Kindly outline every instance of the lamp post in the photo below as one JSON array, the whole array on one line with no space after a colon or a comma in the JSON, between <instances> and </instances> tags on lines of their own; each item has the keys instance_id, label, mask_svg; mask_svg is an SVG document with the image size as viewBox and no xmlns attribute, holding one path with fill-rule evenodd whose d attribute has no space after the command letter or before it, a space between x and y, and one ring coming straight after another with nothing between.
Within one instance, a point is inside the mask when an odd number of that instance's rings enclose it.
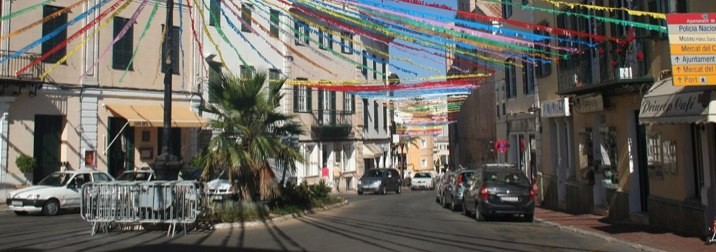
<instances>
[{"instance_id":1,"label":"lamp post","mask_svg":"<svg viewBox=\"0 0 716 252\"><path fill-rule=\"evenodd\" d=\"M172 108L172 86L173 64L171 55L174 48L171 48L173 32L173 12L174 0L167 0L166 11L166 21L164 35L164 51L161 58L164 71L164 110L161 149L161 154L156 158L155 165L157 178L161 180L171 180L176 179L181 167L181 161L172 152L171 144L172 142L171 132Z\"/></svg>"}]
</instances>

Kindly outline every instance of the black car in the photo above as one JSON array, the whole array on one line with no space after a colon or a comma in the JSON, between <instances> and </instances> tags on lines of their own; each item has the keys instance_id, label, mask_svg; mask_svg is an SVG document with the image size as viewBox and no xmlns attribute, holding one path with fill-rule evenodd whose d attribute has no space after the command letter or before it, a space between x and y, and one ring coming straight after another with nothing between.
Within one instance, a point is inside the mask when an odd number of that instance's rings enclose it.
<instances>
[{"instance_id":1,"label":"black car","mask_svg":"<svg viewBox=\"0 0 716 252\"><path fill-rule=\"evenodd\" d=\"M398 194L402 193L401 192L401 186L402 180L397 170L395 169L371 169L367 170L358 182L358 194L362 194L365 192L373 192L382 194L386 194L388 190L389 191L394 191Z\"/></svg>"},{"instance_id":2,"label":"black car","mask_svg":"<svg viewBox=\"0 0 716 252\"><path fill-rule=\"evenodd\" d=\"M525 176L524 172L508 164L503 165L491 164L487 164L480 167L475 173L469 183L469 192L463 199L463 214L470 216L474 215L477 220L485 220L494 216L521 216L525 221L532 222L534 219L535 200L535 191L533 190L531 181Z\"/></svg>"}]
</instances>

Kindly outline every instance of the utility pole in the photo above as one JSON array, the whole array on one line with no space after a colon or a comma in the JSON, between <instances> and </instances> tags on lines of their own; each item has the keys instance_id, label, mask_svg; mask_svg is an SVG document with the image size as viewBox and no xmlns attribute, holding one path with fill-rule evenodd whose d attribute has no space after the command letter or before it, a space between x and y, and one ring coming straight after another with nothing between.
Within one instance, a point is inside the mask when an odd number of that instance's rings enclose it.
<instances>
[{"instance_id":1,"label":"utility pole","mask_svg":"<svg viewBox=\"0 0 716 252\"><path fill-rule=\"evenodd\" d=\"M171 122L172 118L172 86L173 64L171 55L175 49L170 46L172 46L173 26L173 16L174 0L167 0L166 9L166 20L164 34L164 51L161 58L164 71L164 112L161 147L161 153L157 158L155 162L155 166L158 179L163 180L176 180L181 166L181 161L172 152Z\"/></svg>"}]
</instances>

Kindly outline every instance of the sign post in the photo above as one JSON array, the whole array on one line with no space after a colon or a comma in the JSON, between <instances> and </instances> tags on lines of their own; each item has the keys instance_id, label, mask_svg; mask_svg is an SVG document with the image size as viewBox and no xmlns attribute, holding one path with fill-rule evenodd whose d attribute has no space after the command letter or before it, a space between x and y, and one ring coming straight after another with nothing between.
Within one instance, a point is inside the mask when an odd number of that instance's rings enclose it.
<instances>
[{"instance_id":1,"label":"sign post","mask_svg":"<svg viewBox=\"0 0 716 252\"><path fill-rule=\"evenodd\" d=\"M674 86L689 86L716 85L716 13L675 13L673 14L667 14L667 21L669 37L673 79Z\"/></svg>"}]
</instances>

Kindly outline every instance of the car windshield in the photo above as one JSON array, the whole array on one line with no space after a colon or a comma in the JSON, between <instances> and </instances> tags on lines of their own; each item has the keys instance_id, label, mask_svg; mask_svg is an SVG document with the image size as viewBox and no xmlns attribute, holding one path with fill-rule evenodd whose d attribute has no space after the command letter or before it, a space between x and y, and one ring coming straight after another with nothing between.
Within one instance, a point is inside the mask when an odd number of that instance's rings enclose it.
<instances>
[{"instance_id":1,"label":"car windshield","mask_svg":"<svg viewBox=\"0 0 716 252\"><path fill-rule=\"evenodd\" d=\"M364 177L380 177L382 176L382 172L378 170L368 170L370 171L366 171L366 174L365 172Z\"/></svg>"},{"instance_id":2,"label":"car windshield","mask_svg":"<svg viewBox=\"0 0 716 252\"><path fill-rule=\"evenodd\" d=\"M43 179L38 183L38 185L49 186L62 186L66 185L71 178L73 174L60 172L56 172L49 175Z\"/></svg>"},{"instance_id":3,"label":"car windshield","mask_svg":"<svg viewBox=\"0 0 716 252\"><path fill-rule=\"evenodd\" d=\"M486 171L485 174L485 181L487 185L502 185L504 184L515 185L523 187L530 187L529 182L526 176L520 171Z\"/></svg>"},{"instance_id":4,"label":"car windshield","mask_svg":"<svg viewBox=\"0 0 716 252\"><path fill-rule=\"evenodd\" d=\"M415 174L414 178L431 178L431 174L429 173L419 173Z\"/></svg>"}]
</instances>

